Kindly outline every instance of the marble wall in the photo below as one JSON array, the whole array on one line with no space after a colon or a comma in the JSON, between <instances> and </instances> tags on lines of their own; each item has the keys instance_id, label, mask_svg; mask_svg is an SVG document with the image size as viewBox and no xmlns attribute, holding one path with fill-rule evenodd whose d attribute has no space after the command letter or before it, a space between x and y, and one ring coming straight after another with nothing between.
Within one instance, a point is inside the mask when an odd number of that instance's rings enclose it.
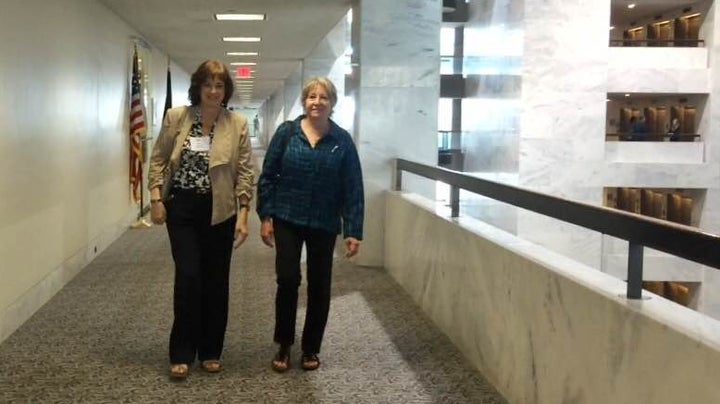
<instances>
[{"instance_id":1,"label":"marble wall","mask_svg":"<svg viewBox=\"0 0 720 404\"><path fill-rule=\"evenodd\" d=\"M437 119L440 71L439 53L441 13L441 0L360 0L353 10L354 38L353 57L359 64L354 72L358 81L355 104L358 112L355 128L355 133L363 169L366 201L365 238L357 261L359 265L383 266L384 230L384 193L393 186L393 159L399 157L434 165L437 161ZM414 180L406 175L404 185L408 188L434 197L434 184L424 180Z\"/></svg>"},{"instance_id":2,"label":"marble wall","mask_svg":"<svg viewBox=\"0 0 720 404\"><path fill-rule=\"evenodd\" d=\"M435 202L415 195L391 193L386 197L385 260L387 270L470 360L511 403L654 403L703 403L720 402L720 386L714 380L720 369L720 322L650 294L647 300L629 301L624 298L625 282L471 218L452 219L436 213Z\"/></svg>"}]
</instances>

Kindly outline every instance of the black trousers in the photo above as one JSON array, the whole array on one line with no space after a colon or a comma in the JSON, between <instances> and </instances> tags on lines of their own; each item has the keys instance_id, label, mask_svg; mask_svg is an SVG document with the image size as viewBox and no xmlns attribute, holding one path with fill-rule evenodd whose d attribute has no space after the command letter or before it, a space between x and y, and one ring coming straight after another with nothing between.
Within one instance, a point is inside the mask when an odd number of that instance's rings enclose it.
<instances>
[{"instance_id":1,"label":"black trousers","mask_svg":"<svg viewBox=\"0 0 720 404\"><path fill-rule=\"evenodd\" d=\"M319 353L328 317L330 304L333 252L336 239L336 235L325 231L299 226L277 219L273 219L276 254L277 291L276 296L276 319L274 335L274 342L287 346L294 344L298 296L298 289L301 282L301 271L300 264L302 245L306 244L307 256L307 308L301 343L303 352L308 353Z\"/></svg>"},{"instance_id":2,"label":"black trousers","mask_svg":"<svg viewBox=\"0 0 720 404\"><path fill-rule=\"evenodd\" d=\"M170 337L169 348L170 362L174 364L182 363L192 364L196 358L200 360L219 359L222 351L228 316L229 282L229 272L236 216L211 227L212 194L198 194L191 192L172 192L173 198L166 204L167 214L167 227L175 268L174 299L174 320Z\"/></svg>"}]
</instances>

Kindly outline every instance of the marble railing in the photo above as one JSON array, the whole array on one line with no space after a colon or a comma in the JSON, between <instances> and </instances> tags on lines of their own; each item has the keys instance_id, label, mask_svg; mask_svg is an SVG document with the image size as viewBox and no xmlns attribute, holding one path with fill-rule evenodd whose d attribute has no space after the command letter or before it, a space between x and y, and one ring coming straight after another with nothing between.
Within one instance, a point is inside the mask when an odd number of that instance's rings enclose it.
<instances>
[{"instance_id":1,"label":"marble railing","mask_svg":"<svg viewBox=\"0 0 720 404\"><path fill-rule=\"evenodd\" d=\"M714 378L720 373L720 322L646 292L640 300L625 299L625 282L469 217L450 217L449 209L417 195L388 192L386 196L385 249L385 268L466 356L511 403L639 403L720 402L720 386Z\"/></svg>"},{"instance_id":2,"label":"marble railing","mask_svg":"<svg viewBox=\"0 0 720 404\"><path fill-rule=\"evenodd\" d=\"M708 57L708 48L684 48L662 47L609 47L608 60L610 69L707 69Z\"/></svg>"},{"instance_id":3,"label":"marble railing","mask_svg":"<svg viewBox=\"0 0 720 404\"><path fill-rule=\"evenodd\" d=\"M703 164L705 159L705 143L700 141L694 142L605 142L605 161L616 163L641 163L664 164Z\"/></svg>"}]
</instances>

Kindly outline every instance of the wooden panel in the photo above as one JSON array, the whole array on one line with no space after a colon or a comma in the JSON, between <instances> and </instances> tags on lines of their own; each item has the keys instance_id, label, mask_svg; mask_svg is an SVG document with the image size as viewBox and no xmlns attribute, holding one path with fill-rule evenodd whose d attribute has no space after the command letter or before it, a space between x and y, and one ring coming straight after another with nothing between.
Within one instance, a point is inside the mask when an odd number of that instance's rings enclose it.
<instances>
[{"instance_id":1,"label":"wooden panel","mask_svg":"<svg viewBox=\"0 0 720 404\"><path fill-rule=\"evenodd\" d=\"M644 109L645 125L645 130L649 133L653 133L658 132L657 125L657 112L655 107L648 107Z\"/></svg>"},{"instance_id":2,"label":"wooden panel","mask_svg":"<svg viewBox=\"0 0 720 404\"><path fill-rule=\"evenodd\" d=\"M664 193L656 192L653 196L653 216L665 220L667 219L667 197Z\"/></svg>"},{"instance_id":3,"label":"wooden panel","mask_svg":"<svg viewBox=\"0 0 720 404\"><path fill-rule=\"evenodd\" d=\"M632 212L637 213L641 213L641 196L640 189L635 188L631 188L630 191L631 205L629 210Z\"/></svg>"},{"instance_id":4,"label":"wooden panel","mask_svg":"<svg viewBox=\"0 0 720 404\"><path fill-rule=\"evenodd\" d=\"M681 128L682 128L681 132L684 133L692 134L696 133L695 129L695 125L696 109L690 106L683 107L683 117L681 121Z\"/></svg>"},{"instance_id":5,"label":"wooden panel","mask_svg":"<svg viewBox=\"0 0 720 404\"><path fill-rule=\"evenodd\" d=\"M653 201L654 191L646 189L641 189L641 214L648 216L653 216Z\"/></svg>"},{"instance_id":6,"label":"wooden panel","mask_svg":"<svg viewBox=\"0 0 720 404\"><path fill-rule=\"evenodd\" d=\"M604 203L606 207L617 208L617 188L606 188L605 191L605 199Z\"/></svg>"},{"instance_id":7,"label":"wooden panel","mask_svg":"<svg viewBox=\"0 0 720 404\"><path fill-rule=\"evenodd\" d=\"M687 225L691 225L692 221L692 217L693 199L689 197L683 197L681 200L680 219L680 223Z\"/></svg>"},{"instance_id":8,"label":"wooden panel","mask_svg":"<svg viewBox=\"0 0 720 404\"><path fill-rule=\"evenodd\" d=\"M688 287L678 282L667 281L669 282L665 282L664 289L664 296L668 299L682 305L687 307L689 303L690 297L690 291Z\"/></svg>"},{"instance_id":9,"label":"wooden panel","mask_svg":"<svg viewBox=\"0 0 720 404\"><path fill-rule=\"evenodd\" d=\"M664 296L664 282L662 281L644 281L643 284L643 289L647 290L651 292L660 296Z\"/></svg>"},{"instance_id":10,"label":"wooden panel","mask_svg":"<svg viewBox=\"0 0 720 404\"><path fill-rule=\"evenodd\" d=\"M681 217L682 200L682 196L678 194L668 194L667 205L667 220L675 222L680 223Z\"/></svg>"}]
</instances>

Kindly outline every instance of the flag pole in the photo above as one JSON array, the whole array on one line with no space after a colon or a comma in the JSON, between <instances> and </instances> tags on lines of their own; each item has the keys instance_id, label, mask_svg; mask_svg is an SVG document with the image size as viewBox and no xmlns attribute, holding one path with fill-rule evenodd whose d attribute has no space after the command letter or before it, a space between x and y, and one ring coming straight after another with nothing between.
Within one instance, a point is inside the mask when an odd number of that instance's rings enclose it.
<instances>
[{"instance_id":1,"label":"flag pole","mask_svg":"<svg viewBox=\"0 0 720 404\"><path fill-rule=\"evenodd\" d=\"M140 146L138 152L135 156L140 165L139 176L136 176L137 186L139 189L139 209L137 221L130 226L134 229L148 228L153 225L144 219L144 165L143 163L144 157L143 151L146 135L140 136L141 133L146 133L147 128L137 134L133 128L132 105L131 103L130 118L130 135L131 149L133 146L133 137L139 136ZM137 90L139 94L142 86L141 81L138 77L142 77L139 73L139 67L137 51L137 39L134 43L133 64L133 81L137 80L137 83L132 84L140 86ZM144 112L140 102L140 112L143 116L143 126L144 124ZM131 98L135 95L133 90ZM130 192L135 193L134 189Z\"/></svg>"}]
</instances>

